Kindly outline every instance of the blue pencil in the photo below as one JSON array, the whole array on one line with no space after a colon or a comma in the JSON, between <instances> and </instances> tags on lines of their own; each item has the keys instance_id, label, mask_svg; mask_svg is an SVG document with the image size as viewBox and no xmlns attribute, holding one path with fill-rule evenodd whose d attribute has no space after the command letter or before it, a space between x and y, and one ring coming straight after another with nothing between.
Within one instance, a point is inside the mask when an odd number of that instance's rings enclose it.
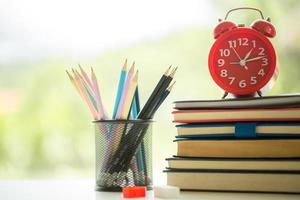
<instances>
[{"instance_id":1,"label":"blue pencil","mask_svg":"<svg viewBox=\"0 0 300 200\"><path fill-rule=\"evenodd\" d=\"M122 93L126 78L127 74L127 59L126 59L121 72L118 86L118 89L115 102L113 113L113 119L115 119L118 109Z\"/></svg>"},{"instance_id":2,"label":"blue pencil","mask_svg":"<svg viewBox=\"0 0 300 200\"><path fill-rule=\"evenodd\" d=\"M139 97L138 86L137 86L134 96L133 102L132 103L131 114L131 118L136 119L137 116L140 110L140 104Z\"/></svg>"},{"instance_id":3,"label":"blue pencil","mask_svg":"<svg viewBox=\"0 0 300 200\"><path fill-rule=\"evenodd\" d=\"M144 147L144 145L139 145L139 147L137 149L136 156L138 163L138 171L143 173L144 176L142 180L138 180L138 183L142 185L145 185L145 181L147 172L145 157L142 147ZM137 86L135 93L132 107L131 112L132 117L135 119L140 111L140 104L138 88Z\"/></svg>"}]
</instances>

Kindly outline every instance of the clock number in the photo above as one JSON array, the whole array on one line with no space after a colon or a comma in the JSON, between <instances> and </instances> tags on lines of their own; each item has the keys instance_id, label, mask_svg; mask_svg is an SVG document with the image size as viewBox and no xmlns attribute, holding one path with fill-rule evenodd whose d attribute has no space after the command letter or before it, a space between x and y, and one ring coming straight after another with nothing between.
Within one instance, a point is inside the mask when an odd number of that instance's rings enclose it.
<instances>
[{"instance_id":1,"label":"clock number","mask_svg":"<svg viewBox=\"0 0 300 200\"><path fill-rule=\"evenodd\" d=\"M236 40L230 40L228 41L229 45L229 48L236 48L237 44Z\"/></svg>"},{"instance_id":2,"label":"clock number","mask_svg":"<svg viewBox=\"0 0 300 200\"><path fill-rule=\"evenodd\" d=\"M228 76L227 71L228 70L223 69L222 71L221 69L221 73L220 76L223 77L227 77Z\"/></svg>"},{"instance_id":3,"label":"clock number","mask_svg":"<svg viewBox=\"0 0 300 200\"><path fill-rule=\"evenodd\" d=\"M224 59L218 59L218 66L220 67L224 66L225 63Z\"/></svg>"},{"instance_id":4,"label":"clock number","mask_svg":"<svg viewBox=\"0 0 300 200\"><path fill-rule=\"evenodd\" d=\"M265 74L264 69L260 69L260 72L259 70L258 75L264 76Z\"/></svg>"},{"instance_id":5,"label":"clock number","mask_svg":"<svg viewBox=\"0 0 300 200\"><path fill-rule=\"evenodd\" d=\"M228 78L230 81L229 83L231 86L236 78L234 77L228 77Z\"/></svg>"},{"instance_id":6,"label":"clock number","mask_svg":"<svg viewBox=\"0 0 300 200\"><path fill-rule=\"evenodd\" d=\"M228 42L229 44L229 48L236 48L237 46L237 42L239 46L248 46L248 38L239 38L236 40L229 40Z\"/></svg>"},{"instance_id":7,"label":"clock number","mask_svg":"<svg viewBox=\"0 0 300 200\"><path fill-rule=\"evenodd\" d=\"M247 85L245 80L241 80L239 83L239 87L241 88L245 88Z\"/></svg>"},{"instance_id":8,"label":"clock number","mask_svg":"<svg viewBox=\"0 0 300 200\"><path fill-rule=\"evenodd\" d=\"M248 38L238 38L239 46L248 46Z\"/></svg>"},{"instance_id":9,"label":"clock number","mask_svg":"<svg viewBox=\"0 0 300 200\"><path fill-rule=\"evenodd\" d=\"M252 40L253 49L254 48L256 47L256 40Z\"/></svg>"},{"instance_id":10,"label":"clock number","mask_svg":"<svg viewBox=\"0 0 300 200\"><path fill-rule=\"evenodd\" d=\"M228 57L230 54L230 50L228 49L220 49L220 54L223 58L223 56Z\"/></svg>"},{"instance_id":11,"label":"clock number","mask_svg":"<svg viewBox=\"0 0 300 200\"><path fill-rule=\"evenodd\" d=\"M266 58L262 58L263 64L262 62L262 66L264 66L268 65L268 59Z\"/></svg>"},{"instance_id":12,"label":"clock number","mask_svg":"<svg viewBox=\"0 0 300 200\"><path fill-rule=\"evenodd\" d=\"M258 49L259 51L258 55L260 56L264 56L266 54L264 53L265 49L261 47Z\"/></svg>"},{"instance_id":13,"label":"clock number","mask_svg":"<svg viewBox=\"0 0 300 200\"><path fill-rule=\"evenodd\" d=\"M251 77L251 81L250 84L254 85L258 82L257 81L256 77Z\"/></svg>"}]
</instances>

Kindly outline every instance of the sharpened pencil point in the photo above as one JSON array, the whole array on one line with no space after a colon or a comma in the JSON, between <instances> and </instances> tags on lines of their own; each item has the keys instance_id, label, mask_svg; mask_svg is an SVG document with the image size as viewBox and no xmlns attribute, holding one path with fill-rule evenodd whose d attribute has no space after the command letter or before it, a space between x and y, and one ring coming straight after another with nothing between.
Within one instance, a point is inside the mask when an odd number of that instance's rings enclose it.
<instances>
[{"instance_id":1,"label":"sharpened pencil point","mask_svg":"<svg viewBox=\"0 0 300 200\"><path fill-rule=\"evenodd\" d=\"M83 75L85 72L81 66L82 65L78 64L80 70Z\"/></svg>"},{"instance_id":2,"label":"sharpened pencil point","mask_svg":"<svg viewBox=\"0 0 300 200\"><path fill-rule=\"evenodd\" d=\"M173 87L176 82L175 80L172 84L171 82L171 85L166 89L169 91L171 91Z\"/></svg>"},{"instance_id":3,"label":"sharpened pencil point","mask_svg":"<svg viewBox=\"0 0 300 200\"><path fill-rule=\"evenodd\" d=\"M92 79L96 79L96 76L92 67L91 68L91 77Z\"/></svg>"},{"instance_id":4,"label":"sharpened pencil point","mask_svg":"<svg viewBox=\"0 0 300 200\"><path fill-rule=\"evenodd\" d=\"M74 79L70 73L66 70L66 72L68 76L70 79L71 80L73 80Z\"/></svg>"},{"instance_id":5,"label":"sharpened pencil point","mask_svg":"<svg viewBox=\"0 0 300 200\"><path fill-rule=\"evenodd\" d=\"M132 80L136 82L138 79L138 69L135 74L135 75Z\"/></svg>"},{"instance_id":6,"label":"sharpened pencil point","mask_svg":"<svg viewBox=\"0 0 300 200\"><path fill-rule=\"evenodd\" d=\"M122 68L122 71L127 71L127 58L126 58Z\"/></svg>"},{"instance_id":7,"label":"sharpened pencil point","mask_svg":"<svg viewBox=\"0 0 300 200\"><path fill-rule=\"evenodd\" d=\"M178 68L179 67L175 67L172 71L170 75L171 79L172 78L174 77L176 72Z\"/></svg>"},{"instance_id":8,"label":"sharpened pencil point","mask_svg":"<svg viewBox=\"0 0 300 200\"><path fill-rule=\"evenodd\" d=\"M166 76L168 76L171 68L172 66L171 64L164 74Z\"/></svg>"},{"instance_id":9,"label":"sharpened pencil point","mask_svg":"<svg viewBox=\"0 0 300 200\"><path fill-rule=\"evenodd\" d=\"M82 77L79 72L75 69L74 68L74 73L78 79L82 79Z\"/></svg>"},{"instance_id":10,"label":"sharpened pencil point","mask_svg":"<svg viewBox=\"0 0 300 200\"><path fill-rule=\"evenodd\" d=\"M76 78L77 80L78 76L74 68L72 68L72 72L74 76L75 80Z\"/></svg>"},{"instance_id":11,"label":"sharpened pencil point","mask_svg":"<svg viewBox=\"0 0 300 200\"><path fill-rule=\"evenodd\" d=\"M129 73L133 74L134 72L135 67L135 63L134 61L129 71Z\"/></svg>"}]
</instances>

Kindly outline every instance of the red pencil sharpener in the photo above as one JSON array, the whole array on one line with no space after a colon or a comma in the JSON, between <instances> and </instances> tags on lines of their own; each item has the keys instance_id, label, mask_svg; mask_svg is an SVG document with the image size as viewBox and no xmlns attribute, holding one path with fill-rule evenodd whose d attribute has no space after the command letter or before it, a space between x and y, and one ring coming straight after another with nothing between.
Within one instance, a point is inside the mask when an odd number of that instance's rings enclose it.
<instances>
[{"instance_id":1,"label":"red pencil sharpener","mask_svg":"<svg viewBox=\"0 0 300 200\"><path fill-rule=\"evenodd\" d=\"M131 187L124 187L122 190L124 199L125 198L138 198L145 197L146 195L146 187L142 186L135 186Z\"/></svg>"}]
</instances>

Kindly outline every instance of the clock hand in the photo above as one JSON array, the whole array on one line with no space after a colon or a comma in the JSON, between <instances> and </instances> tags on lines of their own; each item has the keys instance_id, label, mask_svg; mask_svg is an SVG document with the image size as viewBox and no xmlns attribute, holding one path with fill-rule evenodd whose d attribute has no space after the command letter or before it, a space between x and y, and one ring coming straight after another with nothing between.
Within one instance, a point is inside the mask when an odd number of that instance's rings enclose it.
<instances>
[{"instance_id":1,"label":"clock hand","mask_svg":"<svg viewBox=\"0 0 300 200\"><path fill-rule=\"evenodd\" d=\"M267 56L257 56L259 57L252 58L244 61L246 62L258 60Z\"/></svg>"},{"instance_id":2,"label":"clock hand","mask_svg":"<svg viewBox=\"0 0 300 200\"><path fill-rule=\"evenodd\" d=\"M244 62L244 65L241 65L241 61L239 62L230 62L230 64L237 64L243 67L248 70L248 68L245 64Z\"/></svg>"},{"instance_id":3,"label":"clock hand","mask_svg":"<svg viewBox=\"0 0 300 200\"><path fill-rule=\"evenodd\" d=\"M236 48L231 47L235 53L236 55L239 59L239 60L243 60L241 58L235 49Z\"/></svg>"},{"instance_id":4,"label":"clock hand","mask_svg":"<svg viewBox=\"0 0 300 200\"><path fill-rule=\"evenodd\" d=\"M249 57L254 48L254 46L245 56L243 60L245 60L246 61Z\"/></svg>"}]
</instances>

